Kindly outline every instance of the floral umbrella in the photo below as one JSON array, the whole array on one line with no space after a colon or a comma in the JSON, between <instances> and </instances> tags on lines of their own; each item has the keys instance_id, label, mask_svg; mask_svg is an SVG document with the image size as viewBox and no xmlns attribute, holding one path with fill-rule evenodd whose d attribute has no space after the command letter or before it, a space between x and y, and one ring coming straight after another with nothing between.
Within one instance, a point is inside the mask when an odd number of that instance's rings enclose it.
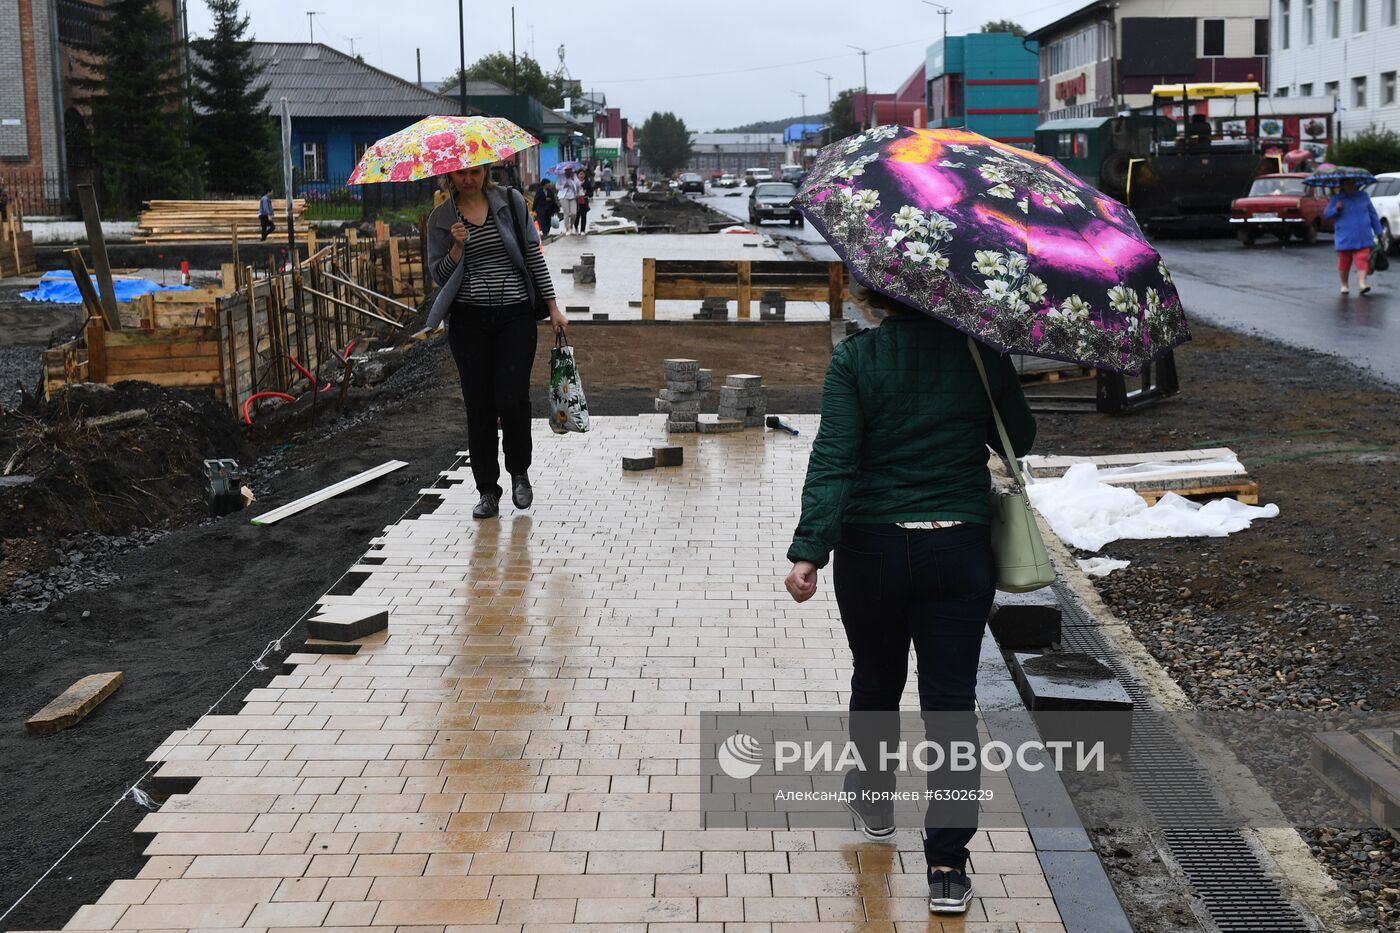
<instances>
[{"instance_id":1,"label":"floral umbrella","mask_svg":"<svg viewBox=\"0 0 1400 933\"><path fill-rule=\"evenodd\" d=\"M549 171L550 174L561 175L566 169L571 169L575 171L579 171L584 167L582 162L572 160L559 163L552 167Z\"/></svg>"},{"instance_id":2,"label":"floral umbrella","mask_svg":"<svg viewBox=\"0 0 1400 933\"><path fill-rule=\"evenodd\" d=\"M471 167L500 161L539 143L537 139L509 120L498 117L468 116L430 116L375 143L366 150L349 179L348 184L415 181Z\"/></svg>"},{"instance_id":3,"label":"floral umbrella","mask_svg":"<svg viewBox=\"0 0 1400 933\"><path fill-rule=\"evenodd\" d=\"M1357 182L1359 186L1365 186L1373 183L1377 180L1371 172L1363 168L1326 164L1319 171L1308 176L1304 181L1305 185L1324 187L1330 187L1339 186L1343 180L1352 180Z\"/></svg>"},{"instance_id":4,"label":"floral umbrella","mask_svg":"<svg viewBox=\"0 0 1400 933\"><path fill-rule=\"evenodd\" d=\"M1125 206L1090 187L1052 159L966 131L916 129L887 124L824 147L794 202L844 259L860 283L917 308L1002 351L1032 354L1122 372L1135 372L1189 338L1182 307L1168 271Z\"/></svg>"}]
</instances>

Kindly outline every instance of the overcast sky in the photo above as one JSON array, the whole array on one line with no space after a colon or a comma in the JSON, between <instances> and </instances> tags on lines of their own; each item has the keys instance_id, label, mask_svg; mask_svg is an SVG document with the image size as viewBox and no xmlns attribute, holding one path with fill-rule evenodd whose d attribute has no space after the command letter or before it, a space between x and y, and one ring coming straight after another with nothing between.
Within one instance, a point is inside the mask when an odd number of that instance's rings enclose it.
<instances>
[{"instance_id":1,"label":"overcast sky","mask_svg":"<svg viewBox=\"0 0 1400 933\"><path fill-rule=\"evenodd\" d=\"M673 110L693 129L704 130L800 114L803 103L795 92L805 92L807 113L822 113L827 108L827 82L818 72L830 73L832 93L862 84L861 57L847 45L868 48L868 80L873 92L893 91L922 61L926 46L941 35L942 22L935 8L918 0L772 0L765 2L643 3L626 0L539 0L515 4L517 51L531 53L548 72L558 66L558 46L564 44L568 74L600 92L638 126L654 110ZM363 55L367 63L410 80L416 79L415 48L421 48L424 81L438 81L454 71L458 61L457 3L441 0L241 0L255 38L264 41L308 41L308 11L314 10L315 40ZM996 5L950 0L949 35L975 30L988 19L1011 18L1032 29L1074 10L1087 0L1004 0ZM467 63L490 52L511 50L511 4L465 0ZM189 0L190 33L207 35L212 19L202 0Z\"/></svg>"}]
</instances>

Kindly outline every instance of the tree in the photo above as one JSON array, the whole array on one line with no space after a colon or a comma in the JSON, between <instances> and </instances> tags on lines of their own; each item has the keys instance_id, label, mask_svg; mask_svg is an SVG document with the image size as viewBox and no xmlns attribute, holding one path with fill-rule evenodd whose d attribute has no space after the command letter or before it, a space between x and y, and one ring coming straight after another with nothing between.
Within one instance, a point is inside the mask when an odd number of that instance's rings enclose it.
<instances>
[{"instance_id":1,"label":"tree","mask_svg":"<svg viewBox=\"0 0 1400 933\"><path fill-rule=\"evenodd\" d=\"M239 0L206 0L214 19L213 35L190 42L197 56L192 68L194 80L192 95L196 108L192 139L205 155L205 169L209 189L222 193L241 194L260 193L274 174L271 115L264 101L267 89L251 87L262 71L252 58L252 40L244 38L249 24L248 17L240 15Z\"/></svg>"},{"instance_id":2,"label":"tree","mask_svg":"<svg viewBox=\"0 0 1400 933\"><path fill-rule=\"evenodd\" d=\"M1400 161L1400 135L1391 130L1379 129L1374 126L1332 143L1327 152L1327 161L1342 165L1359 167L1375 173L1393 170Z\"/></svg>"},{"instance_id":3,"label":"tree","mask_svg":"<svg viewBox=\"0 0 1400 933\"><path fill-rule=\"evenodd\" d=\"M986 22L981 28L979 32L986 33L1010 33L1023 38L1027 35L1024 27L1014 21L1005 19Z\"/></svg>"},{"instance_id":4,"label":"tree","mask_svg":"<svg viewBox=\"0 0 1400 933\"><path fill-rule=\"evenodd\" d=\"M76 82L91 110L93 158L101 168L105 207L120 212L135 210L142 199L188 195L196 154L188 147L188 130L172 24L157 8L155 0L114 0L108 3L93 51L92 76Z\"/></svg>"},{"instance_id":5,"label":"tree","mask_svg":"<svg viewBox=\"0 0 1400 933\"><path fill-rule=\"evenodd\" d=\"M844 89L838 93L832 104L830 116L829 142L847 137L859 131L859 122L856 118L854 107L854 98L857 89Z\"/></svg>"},{"instance_id":6,"label":"tree","mask_svg":"<svg viewBox=\"0 0 1400 933\"><path fill-rule=\"evenodd\" d=\"M527 95L536 99L549 108L555 109L563 107L565 82L560 76L545 73L539 63L525 53L517 57L514 64L514 82L512 78L512 59L508 53L497 52L485 55L466 69L466 80L489 80L509 89L513 87L515 93ZM457 69L439 87L439 93L449 95L459 94L461 70Z\"/></svg>"},{"instance_id":7,"label":"tree","mask_svg":"<svg viewBox=\"0 0 1400 933\"><path fill-rule=\"evenodd\" d=\"M645 160L663 176L672 174L687 166L691 157L690 133L683 120L670 112L654 112L640 127L638 143Z\"/></svg>"}]
</instances>

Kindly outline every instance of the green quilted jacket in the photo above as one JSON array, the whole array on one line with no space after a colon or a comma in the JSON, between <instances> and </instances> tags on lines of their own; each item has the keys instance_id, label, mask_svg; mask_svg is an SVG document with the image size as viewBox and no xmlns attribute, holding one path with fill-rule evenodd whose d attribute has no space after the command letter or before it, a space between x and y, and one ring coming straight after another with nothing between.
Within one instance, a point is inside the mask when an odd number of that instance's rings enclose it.
<instances>
[{"instance_id":1,"label":"green quilted jacket","mask_svg":"<svg viewBox=\"0 0 1400 933\"><path fill-rule=\"evenodd\" d=\"M902 315L887 317L881 325L844 339L833 351L824 383L821 425L811 451L802 498L802 514L787 557L824 566L845 522L862 523L951 520L988 524L990 520L988 445L1001 449L990 407L963 334L926 316ZM979 345L991 386L1016 456L1029 451L1037 430L1010 358Z\"/></svg>"}]
</instances>

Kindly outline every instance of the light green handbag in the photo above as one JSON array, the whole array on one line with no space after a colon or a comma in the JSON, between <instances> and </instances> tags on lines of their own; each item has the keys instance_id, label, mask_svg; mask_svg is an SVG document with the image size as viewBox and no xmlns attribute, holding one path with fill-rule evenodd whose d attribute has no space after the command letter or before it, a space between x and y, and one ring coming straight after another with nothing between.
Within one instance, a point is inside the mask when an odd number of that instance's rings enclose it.
<instances>
[{"instance_id":1,"label":"light green handbag","mask_svg":"<svg viewBox=\"0 0 1400 933\"><path fill-rule=\"evenodd\" d=\"M995 563L996 590L1007 592L1030 592L1047 586L1055 582L1055 572L1028 500L1019 462L1014 457L1014 452L992 393L982 359L974 340L969 336L968 345L989 401L1003 449L1010 455L1002 455L1008 471L1015 480L1016 490L1011 492L993 491L990 496L991 512L991 540Z\"/></svg>"}]
</instances>

